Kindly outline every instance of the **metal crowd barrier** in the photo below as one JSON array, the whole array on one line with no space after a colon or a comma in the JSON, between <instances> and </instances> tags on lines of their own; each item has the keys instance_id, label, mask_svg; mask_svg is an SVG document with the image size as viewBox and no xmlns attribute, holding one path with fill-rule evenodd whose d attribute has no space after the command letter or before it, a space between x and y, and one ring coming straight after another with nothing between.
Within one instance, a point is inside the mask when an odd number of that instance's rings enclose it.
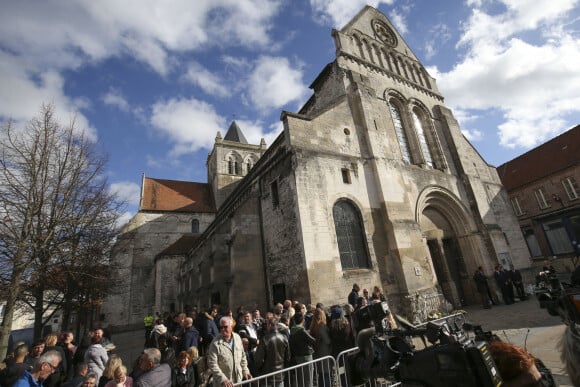
<instances>
[{"instance_id":1,"label":"metal crowd barrier","mask_svg":"<svg viewBox=\"0 0 580 387\"><path fill-rule=\"evenodd\" d=\"M348 357L354 355L359 352L358 346L339 353L336 359L330 356L325 357L283 369L279 371L259 376L234 384L234 386L275 387L355 387L355 385L350 384L348 374ZM356 387L392 387L401 386L401 383L395 383L382 379L371 380L361 385L356 385Z\"/></svg>"},{"instance_id":2,"label":"metal crowd barrier","mask_svg":"<svg viewBox=\"0 0 580 387\"><path fill-rule=\"evenodd\" d=\"M281 387L335 387L336 375L336 361L331 355L308 362L286 368L282 370L259 376L234 384L234 386L243 386L264 387L268 386Z\"/></svg>"}]
</instances>

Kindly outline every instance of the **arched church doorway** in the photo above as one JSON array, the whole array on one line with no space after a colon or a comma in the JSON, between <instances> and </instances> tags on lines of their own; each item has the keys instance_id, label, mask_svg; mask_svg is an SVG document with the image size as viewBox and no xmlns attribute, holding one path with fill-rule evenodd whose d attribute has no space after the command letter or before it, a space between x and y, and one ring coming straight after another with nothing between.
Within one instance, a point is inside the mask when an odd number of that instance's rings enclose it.
<instances>
[{"instance_id":1,"label":"arched church doorway","mask_svg":"<svg viewBox=\"0 0 580 387\"><path fill-rule=\"evenodd\" d=\"M469 242L470 234L474 226L461 204L451 193L440 188L432 188L423 192L419 201L417 211L418 221L430 254L438 285L445 298L457 308L472 302L473 294L471 287L471 279L469 267L474 266L474 253Z\"/></svg>"}]
</instances>

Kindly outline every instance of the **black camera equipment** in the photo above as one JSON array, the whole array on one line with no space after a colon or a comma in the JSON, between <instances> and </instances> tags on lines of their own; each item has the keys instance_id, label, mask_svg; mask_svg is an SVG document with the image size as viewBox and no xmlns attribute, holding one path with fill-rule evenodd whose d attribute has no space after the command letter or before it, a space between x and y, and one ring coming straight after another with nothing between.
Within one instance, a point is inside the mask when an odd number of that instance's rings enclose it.
<instances>
[{"instance_id":1,"label":"black camera equipment","mask_svg":"<svg viewBox=\"0 0 580 387\"><path fill-rule=\"evenodd\" d=\"M464 314L457 314L437 319L421 325L415 326L399 316L395 316L401 328L394 328L384 321L390 314L386 303L377 303L357 311L353 317L355 328L358 332L357 341L360 352L351 359L348 372L352 385L361 384L370 379L382 378L392 381L399 381L404 386L416 386L435 387L450 386L495 387L501 383L501 378L487 348L487 337L491 337L491 332L483 332L480 326L465 324ZM416 338L422 341L424 348L418 350L412 342ZM363 326L371 320L375 327L359 330L359 326ZM476 340L469 338L466 328L474 330ZM482 341L477 341L478 336Z\"/></svg>"},{"instance_id":2,"label":"black camera equipment","mask_svg":"<svg viewBox=\"0 0 580 387\"><path fill-rule=\"evenodd\" d=\"M546 308L555 301L561 297L566 285L562 283L554 271L548 270L539 272L536 276L536 284L534 290L536 297L540 303L540 308Z\"/></svg>"},{"instance_id":3,"label":"black camera equipment","mask_svg":"<svg viewBox=\"0 0 580 387\"><path fill-rule=\"evenodd\" d=\"M541 308L547 309L548 313L553 316L560 316L566 325L580 324L580 285L576 284L573 285L566 282L561 282L554 272L550 271L542 271L536 277L536 287L535 292Z\"/></svg>"}]
</instances>

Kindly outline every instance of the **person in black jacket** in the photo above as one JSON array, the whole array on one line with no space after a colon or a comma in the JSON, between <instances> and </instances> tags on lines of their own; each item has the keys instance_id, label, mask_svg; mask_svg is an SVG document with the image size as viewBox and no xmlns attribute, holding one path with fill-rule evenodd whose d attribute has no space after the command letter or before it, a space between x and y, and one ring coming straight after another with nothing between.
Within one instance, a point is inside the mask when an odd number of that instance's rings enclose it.
<instances>
[{"instance_id":1,"label":"person in black jacket","mask_svg":"<svg viewBox=\"0 0 580 387\"><path fill-rule=\"evenodd\" d=\"M267 374L281 370L289 366L291 354L287 336L278 330L278 319L272 318L267 321L267 328L268 332L264 337L258 346L254 357L256 369L263 374ZM283 386L284 374L277 374L271 378L274 385Z\"/></svg>"},{"instance_id":2,"label":"person in black jacket","mask_svg":"<svg viewBox=\"0 0 580 387\"><path fill-rule=\"evenodd\" d=\"M25 358L28 353L28 347L24 344L17 346L14 351L14 355L12 361L6 361L6 367L0 373L0 386L12 386L17 379L19 379L23 375L25 370L29 371L33 368L24 362Z\"/></svg>"},{"instance_id":3,"label":"person in black jacket","mask_svg":"<svg viewBox=\"0 0 580 387\"><path fill-rule=\"evenodd\" d=\"M198 316L199 323L198 330L199 328L200 339L199 348L201 354L206 354L209 347L214 338L220 335L220 333L215 322L215 317L216 319L218 313L217 308L213 307L209 309L209 311Z\"/></svg>"},{"instance_id":4,"label":"person in black jacket","mask_svg":"<svg viewBox=\"0 0 580 387\"><path fill-rule=\"evenodd\" d=\"M198 345L199 332L193 325L193 319L190 317L186 317L184 321L183 332L180 338L178 354L183 351L187 351L190 347L194 346L197 347Z\"/></svg>"},{"instance_id":5,"label":"person in black jacket","mask_svg":"<svg viewBox=\"0 0 580 387\"><path fill-rule=\"evenodd\" d=\"M304 317L301 312L297 312L294 316L295 325L290 328L290 338L289 340L291 352L291 363L294 365L305 363L313 360L314 347L316 343L316 339L307 332L304 328ZM307 368L306 372L297 374L297 377L301 379L302 383L299 384L307 387L312 386L313 377L313 368L311 366ZM293 376L291 380L295 380L295 376Z\"/></svg>"},{"instance_id":6,"label":"person in black jacket","mask_svg":"<svg viewBox=\"0 0 580 387\"><path fill-rule=\"evenodd\" d=\"M484 273L481 265L475 272L473 278L476 284L477 290L480 295L481 300L483 308L487 309L491 308L492 300L490 297L490 292L489 285L487 281L487 278Z\"/></svg>"},{"instance_id":7,"label":"person in black jacket","mask_svg":"<svg viewBox=\"0 0 580 387\"><path fill-rule=\"evenodd\" d=\"M179 353L176 366L172 370L171 379L172 377L172 387L196 387L196 374L192 364L191 358L188 352L183 351Z\"/></svg>"}]
</instances>

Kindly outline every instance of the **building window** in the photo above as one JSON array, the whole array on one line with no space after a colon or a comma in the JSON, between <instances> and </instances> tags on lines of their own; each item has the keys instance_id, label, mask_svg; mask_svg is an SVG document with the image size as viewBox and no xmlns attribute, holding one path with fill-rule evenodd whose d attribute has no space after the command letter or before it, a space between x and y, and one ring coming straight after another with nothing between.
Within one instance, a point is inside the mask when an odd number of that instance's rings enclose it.
<instances>
[{"instance_id":1,"label":"building window","mask_svg":"<svg viewBox=\"0 0 580 387\"><path fill-rule=\"evenodd\" d=\"M252 169L253 165L251 160L248 160L246 163L246 174L249 174L250 170Z\"/></svg>"},{"instance_id":2,"label":"building window","mask_svg":"<svg viewBox=\"0 0 580 387\"><path fill-rule=\"evenodd\" d=\"M538 204L540 209L545 209L549 207L547 202L545 198L546 194L544 189L545 188L541 187L540 188L534 191Z\"/></svg>"},{"instance_id":3,"label":"building window","mask_svg":"<svg viewBox=\"0 0 580 387\"><path fill-rule=\"evenodd\" d=\"M539 244L535 235L533 231L531 230L525 230L524 233L525 240L530 252L531 256L533 257L537 257L542 256L542 253Z\"/></svg>"},{"instance_id":4,"label":"building window","mask_svg":"<svg viewBox=\"0 0 580 387\"><path fill-rule=\"evenodd\" d=\"M542 225L548 241L553 254L564 254L573 252L573 248L563 223L561 220L557 220L553 221L547 222Z\"/></svg>"},{"instance_id":5,"label":"building window","mask_svg":"<svg viewBox=\"0 0 580 387\"><path fill-rule=\"evenodd\" d=\"M230 156L228 160L228 174L235 175L239 175L240 173L240 166L238 162L234 156Z\"/></svg>"},{"instance_id":6,"label":"building window","mask_svg":"<svg viewBox=\"0 0 580 387\"><path fill-rule=\"evenodd\" d=\"M197 219L193 219L191 223L191 232L195 234L199 233L199 220Z\"/></svg>"},{"instance_id":7,"label":"building window","mask_svg":"<svg viewBox=\"0 0 580 387\"><path fill-rule=\"evenodd\" d=\"M409 143L404 129L402 120L399 108L393 103L388 103L395 130L397 138L402 154L403 160L407 163L411 163L411 156Z\"/></svg>"},{"instance_id":8,"label":"building window","mask_svg":"<svg viewBox=\"0 0 580 387\"><path fill-rule=\"evenodd\" d=\"M278 186L278 182L279 181L275 180L271 183L270 187L272 199L272 203L274 207L277 207L279 204L279 197Z\"/></svg>"},{"instance_id":9,"label":"building window","mask_svg":"<svg viewBox=\"0 0 580 387\"><path fill-rule=\"evenodd\" d=\"M414 110L412 113L414 124L419 141L421 149L425 163L428 167L433 168L433 160L429 146L426 139L422 121L418 116Z\"/></svg>"},{"instance_id":10,"label":"building window","mask_svg":"<svg viewBox=\"0 0 580 387\"><path fill-rule=\"evenodd\" d=\"M359 211L349 201L341 200L334 205L333 214L341 262L343 269L362 268L369 268L369 261L365 241L364 230Z\"/></svg>"},{"instance_id":11,"label":"building window","mask_svg":"<svg viewBox=\"0 0 580 387\"><path fill-rule=\"evenodd\" d=\"M342 168L341 170L343 183L347 184L351 184L350 170L347 168Z\"/></svg>"},{"instance_id":12,"label":"building window","mask_svg":"<svg viewBox=\"0 0 580 387\"><path fill-rule=\"evenodd\" d=\"M520 216L524 214L520 206L519 201L517 197L513 197L511 200L512 206L514 211L517 216Z\"/></svg>"},{"instance_id":13,"label":"building window","mask_svg":"<svg viewBox=\"0 0 580 387\"><path fill-rule=\"evenodd\" d=\"M579 191L577 183L574 177L568 177L561 181L563 185L569 199L570 200L574 200L579 198Z\"/></svg>"}]
</instances>

